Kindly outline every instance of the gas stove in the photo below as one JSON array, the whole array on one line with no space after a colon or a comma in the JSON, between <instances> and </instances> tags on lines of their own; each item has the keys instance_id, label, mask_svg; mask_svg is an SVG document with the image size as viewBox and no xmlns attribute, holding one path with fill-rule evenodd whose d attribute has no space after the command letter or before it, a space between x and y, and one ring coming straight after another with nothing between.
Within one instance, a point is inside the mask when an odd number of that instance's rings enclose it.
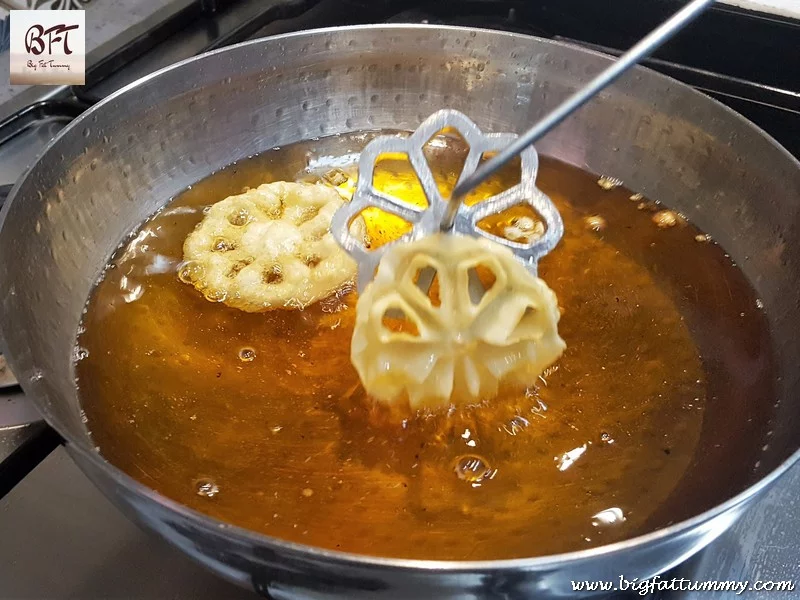
<instances>
[{"instance_id":1,"label":"gas stove","mask_svg":"<svg viewBox=\"0 0 800 600\"><path fill-rule=\"evenodd\" d=\"M249 39L310 28L365 23L427 23L486 27L556 39L618 55L683 3L671 0L596 2L589 0L188 0L170 0L88 54L85 87L29 87L0 106L0 203L23 171L53 137L79 114L117 89L160 68L196 54ZM0 594L4 597L114 597L137 598L252 597L199 568L183 555L137 529L111 506L66 457L57 434L41 422L0 357L0 520L7 543L0 544ZM759 12L719 3L644 64L689 84L747 116L800 158L800 56L797 51L800 20L788 1L786 10ZM800 468L795 468L729 532L700 554L663 576L696 581L792 580L800 566ZM730 592L662 592L647 597L669 599L730 598ZM791 598L793 594L748 592L748 597ZM91 28L94 3L87 5L87 23ZM613 598L643 597L631 592Z\"/></svg>"}]
</instances>

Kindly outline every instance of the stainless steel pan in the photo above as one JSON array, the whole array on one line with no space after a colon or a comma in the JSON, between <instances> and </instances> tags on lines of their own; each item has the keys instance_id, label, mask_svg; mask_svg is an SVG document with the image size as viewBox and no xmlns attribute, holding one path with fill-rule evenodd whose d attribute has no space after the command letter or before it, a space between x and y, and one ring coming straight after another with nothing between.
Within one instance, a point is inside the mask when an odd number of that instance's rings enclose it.
<instances>
[{"instance_id":1,"label":"stainless steel pan","mask_svg":"<svg viewBox=\"0 0 800 600\"><path fill-rule=\"evenodd\" d=\"M699 455L681 487L684 520L639 538L591 550L556 556L493 562L425 562L353 556L291 544L225 525L161 497L105 462L93 447L81 418L72 373L72 346L85 301L107 258L128 232L183 188L234 161L270 148L313 137L374 128L412 129L434 110L448 106L464 112L485 130L521 131L608 64L608 57L558 43L507 33L429 26L365 26L298 33L247 43L186 61L132 84L75 120L50 146L17 185L3 211L0 238L0 288L4 291L0 321L14 371L49 423L66 439L69 452L88 476L124 512L221 575L275 597L497 597L570 595L570 580L647 577L676 564L714 539L798 458L800 339L796 334L800 318L800 166L784 149L746 120L717 103L672 80L640 68L629 73L538 145L538 150L589 170L622 178L628 186L673 205L721 243L753 282L769 316L777 362L782 373L772 405L764 406L734 394L708 407Z\"/></svg>"}]
</instances>

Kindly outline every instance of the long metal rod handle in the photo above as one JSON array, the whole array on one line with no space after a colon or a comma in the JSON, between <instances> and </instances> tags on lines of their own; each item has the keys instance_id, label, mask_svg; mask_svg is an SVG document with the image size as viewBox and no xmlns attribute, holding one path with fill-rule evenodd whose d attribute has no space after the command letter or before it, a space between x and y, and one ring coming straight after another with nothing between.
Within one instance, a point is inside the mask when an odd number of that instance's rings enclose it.
<instances>
[{"instance_id":1,"label":"long metal rod handle","mask_svg":"<svg viewBox=\"0 0 800 600\"><path fill-rule=\"evenodd\" d=\"M442 231L450 231L453 227L455 218L464 196L470 191L485 181L527 147L533 144L598 93L630 68L649 55L692 21L716 0L693 0L646 36L585 86L566 100L494 157L482 165L455 186L441 221L440 227Z\"/></svg>"}]
</instances>

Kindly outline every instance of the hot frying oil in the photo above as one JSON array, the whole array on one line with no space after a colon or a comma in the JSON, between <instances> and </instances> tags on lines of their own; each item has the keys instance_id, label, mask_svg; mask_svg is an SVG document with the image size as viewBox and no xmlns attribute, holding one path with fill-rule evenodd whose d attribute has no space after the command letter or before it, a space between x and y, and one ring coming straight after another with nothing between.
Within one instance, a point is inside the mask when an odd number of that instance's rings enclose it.
<instances>
[{"instance_id":1,"label":"hot frying oil","mask_svg":"<svg viewBox=\"0 0 800 600\"><path fill-rule=\"evenodd\" d=\"M343 551L395 557L468 560L525 557L574 550L619 540L663 524L649 519L671 496L691 462L700 436L709 381L697 342L714 328L689 330L704 305L703 292L709 278L725 276L731 299L715 300L720 311L753 301L744 279L723 258L723 252L679 216L621 187L605 190L592 175L553 160L542 159L537 185L554 200L566 223L563 241L540 263L540 275L557 294L562 313L559 330L568 347L562 358L526 389L507 389L485 405L443 413L415 415L399 422L379 417L366 397L349 359L356 293L347 289L303 311L281 310L251 315L208 300L176 277L184 240L212 203L267 181L296 179L308 162L364 142L356 136L297 144L272 151L214 175L183 193L145 224L116 253L90 299L78 343L86 356L76 364L80 395L95 442L109 461L164 495L227 522L287 540ZM424 204L424 196L403 162L389 156L375 177L378 185L410 201ZM429 152L432 168L444 193L453 186L464 154L455 142ZM374 213L367 220L376 244L402 233L404 224ZM511 169L488 182L471 201L511 186L515 175ZM482 226L497 233L528 215L516 209Z\"/></svg>"}]
</instances>

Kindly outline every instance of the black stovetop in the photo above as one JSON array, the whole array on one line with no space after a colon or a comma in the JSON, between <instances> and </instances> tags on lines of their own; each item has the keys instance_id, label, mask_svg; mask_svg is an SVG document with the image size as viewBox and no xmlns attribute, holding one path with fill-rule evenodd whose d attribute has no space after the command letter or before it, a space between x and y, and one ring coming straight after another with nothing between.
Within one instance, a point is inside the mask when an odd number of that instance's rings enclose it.
<instances>
[{"instance_id":1,"label":"black stovetop","mask_svg":"<svg viewBox=\"0 0 800 600\"><path fill-rule=\"evenodd\" d=\"M207 50L258 37L316 27L379 22L408 23L435 23L494 28L561 40L613 54L623 51L682 4L673 0L617 0L608 3L591 0L259 0L175 0L163 10L88 56L86 85L47 90L46 100L35 99L35 89L25 93L32 101L6 115L0 113L0 203L24 167L59 130L88 107L124 85L159 68ZM800 21L716 5L644 64L693 86L747 116L800 158L800 51ZM32 412L18 386L0 388L0 497L8 508L51 484L76 483L75 469L64 460L62 450L46 458L59 443L58 436L41 423L32 423ZM193 597L200 588L184 573L161 587L146 587L156 596ZM63 507L35 504L55 531L72 533L77 515L64 513ZM105 516L121 542L140 547L139 552L149 555L152 542L136 534L117 516ZM708 552L683 568L685 572L737 572L738 562L710 561ZM93 517L85 513L82 529L87 535L115 539L106 527L100 534ZM152 545L155 555L165 554L190 573L194 567L171 552ZM82 488L76 492L88 506L104 506L103 501ZM92 593L101 596L119 585L119 581L95 586ZM59 587L32 587L29 593L50 595ZM49 545L49 531L40 531L40 544ZM797 555L796 536L788 542ZM738 538L729 536L729 546L736 546ZM7 575L20 578L20 573L11 569ZM39 526L39 518L24 511ZM6 556L0 550L0 566Z\"/></svg>"}]
</instances>

